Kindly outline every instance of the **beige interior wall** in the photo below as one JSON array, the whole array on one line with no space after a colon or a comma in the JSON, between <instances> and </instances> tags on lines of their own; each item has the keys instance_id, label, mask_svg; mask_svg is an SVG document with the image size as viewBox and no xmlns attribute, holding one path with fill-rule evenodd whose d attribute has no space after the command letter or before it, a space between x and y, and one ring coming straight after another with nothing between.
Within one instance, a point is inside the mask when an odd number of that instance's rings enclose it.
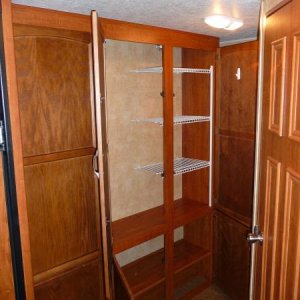
<instances>
[{"instance_id":1,"label":"beige interior wall","mask_svg":"<svg viewBox=\"0 0 300 300\"><path fill-rule=\"evenodd\" d=\"M116 220L163 204L163 180L160 176L134 169L144 165L162 161L163 157L163 129L158 124L131 122L138 119L161 117L163 101L160 95L162 88L162 74L140 74L129 71L147 67L162 66L162 51L154 45L107 40L106 45L106 72L108 127L110 177L112 221ZM159 248L163 247L163 237L159 237L150 241L119 254L118 259L121 265L125 264ZM181 76L176 76L174 80L174 110L175 114L181 114ZM175 156L181 156L181 130L180 126L175 129L176 140ZM180 198L182 190L181 180L179 176L175 181L175 198ZM175 66L181 66L181 49L175 49L174 58ZM182 238L182 229L176 231L176 239Z\"/></svg>"}]
</instances>

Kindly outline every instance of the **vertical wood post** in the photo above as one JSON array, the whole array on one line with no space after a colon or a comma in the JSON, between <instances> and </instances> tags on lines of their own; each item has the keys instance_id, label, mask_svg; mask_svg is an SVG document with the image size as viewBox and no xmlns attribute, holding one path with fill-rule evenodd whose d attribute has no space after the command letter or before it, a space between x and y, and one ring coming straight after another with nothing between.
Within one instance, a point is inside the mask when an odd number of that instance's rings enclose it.
<instances>
[{"instance_id":1,"label":"vertical wood post","mask_svg":"<svg viewBox=\"0 0 300 300\"><path fill-rule=\"evenodd\" d=\"M165 213L167 229L165 236L165 261L166 283L166 299L170 300L174 299L174 277L173 266L174 250L173 243L174 207L173 203L174 197L174 191L173 184L174 186L173 163L173 149L174 145L173 136L173 47L166 45L163 49L163 90L164 94L163 101L163 115L164 119L163 136L164 140L163 145L164 173L164 182L163 186L164 192L164 197Z\"/></svg>"}]
</instances>

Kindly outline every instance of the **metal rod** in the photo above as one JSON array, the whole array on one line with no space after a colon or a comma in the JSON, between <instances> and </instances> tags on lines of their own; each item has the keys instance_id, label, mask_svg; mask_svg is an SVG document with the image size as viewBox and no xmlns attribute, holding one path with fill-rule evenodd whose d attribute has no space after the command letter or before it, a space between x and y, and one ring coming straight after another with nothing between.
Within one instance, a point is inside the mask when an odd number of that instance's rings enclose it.
<instances>
[{"instance_id":1,"label":"metal rod","mask_svg":"<svg viewBox=\"0 0 300 300\"><path fill-rule=\"evenodd\" d=\"M213 127L214 123L213 108L213 101L214 93L213 95L214 87L214 70L213 66L210 66L210 141L209 160L210 164L209 175L209 205L211 208L212 204L212 172L213 166L212 162L213 154L213 148L212 150L213 144Z\"/></svg>"}]
</instances>

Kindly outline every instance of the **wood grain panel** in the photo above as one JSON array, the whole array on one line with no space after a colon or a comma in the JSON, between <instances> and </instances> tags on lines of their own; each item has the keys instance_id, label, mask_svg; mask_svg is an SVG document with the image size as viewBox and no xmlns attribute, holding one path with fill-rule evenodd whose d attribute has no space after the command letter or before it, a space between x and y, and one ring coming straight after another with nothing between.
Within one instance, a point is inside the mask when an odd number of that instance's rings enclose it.
<instances>
[{"instance_id":1,"label":"wood grain panel","mask_svg":"<svg viewBox=\"0 0 300 300\"><path fill-rule=\"evenodd\" d=\"M299 85L300 75L300 33L294 35L293 42L294 43L293 48L292 74L291 98L290 107L289 133L289 137L295 141L300 142L300 89Z\"/></svg>"},{"instance_id":2,"label":"wood grain panel","mask_svg":"<svg viewBox=\"0 0 300 300\"><path fill-rule=\"evenodd\" d=\"M18 24L40 26L61 29L65 29L83 32L91 32L91 22L89 16L84 15L53 10L27 6L13 4L12 6L13 20L13 24Z\"/></svg>"},{"instance_id":3,"label":"wood grain panel","mask_svg":"<svg viewBox=\"0 0 300 300\"><path fill-rule=\"evenodd\" d=\"M166 300L170 300L174 298L174 266L173 262L174 258L173 232L174 222L174 173L173 174L174 166L173 160L174 152L174 142L173 113L174 113L173 100L173 48L169 46L165 46L163 49L163 57L162 61L163 65L163 89L164 93L163 106L163 117L164 121L163 132L163 157L164 169L163 192L166 228L166 234L164 235L165 257L165 267L166 285L165 294Z\"/></svg>"},{"instance_id":4,"label":"wood grain panel","mask_svg":"<svg viewBox=\"0 0 300 300\"><path fill-rule=\"evenodd\" d=\"M274 296L279 294L275 290L275 278L277 265L276 260L277 253L280 253L279 248L283 237L280 233L280 229L278 226L278 217L280 205L279 199L280 195L281 171L281 163L272 158L269 157L267 161L266 179L265 186L266 184L265 205L265 214L263 231L264 233L264 244L262 266L263 272L261 284L261 299L275 299Z\"/></svg>"},{"instance_id":5,"label":"wood grain panel","mask_svg":"<svg viewBox=\"0 0 300 300\"><path fill-rule=\"evenodd\" d=\"M252 210L253 185L254 167L254 141L252 140L236 138L232 137L220 136L220 150L219 154L220 166L220 172L219 179L220 183L218 204L232 211L241 215L241 216L251 218Z\"/></svg>"},{"instance_id":6,"label":"wood grain panel","mask_svg":"<svg viewBox=\"0 0 300 300\"><path fill-rule=\"evenodd\" d=\"M90 83L89 46L86 41L82 42L82 36L78 34L78 40L72 40L74 34L67 38L63 37L61 32L55 34L55 30L49 31L27 28L28 36L18 32L22 30L18 27L15 39L15 50L21 119L23 151L25 157L93 146L90 95Z\"/></svg>"},{"instance_id":7,"label":"wood grain panel","mask_svg":"<svg viewBox=\"0 0 300 300\"><path fill-rule=\"evenodd\" d=\"M102 279L101 277L101 273L99 269L100 262L98 260L91 263L84 264L77 269L51 281L43 285L39 286L35 289L35 300L57 300L61 299L68 300L87 300L104 299L103 295L101 295L101 291L100 284Z\"/></svg>"},{"instance_id":8,"label":"wood grain panel","mask_svg":"<svg viewBox=\"0 0 300 300\"><path fill-rule=\"evenodd\" d=\"M286 175L285 205L284 226L284 240L282 240L284 246L281 265L282 269L282 275L280 283L280 299L299 299L300 295L300 200L300 174L288 168Z\"/></svg>"},{"instance_id":9,"label":"wood grain panel","mask_svg":"<svg viewBox=\"0 0 300 300\"><path fill-rule=\"evenodd\" d=\"M224 47L220 48L220 78L216 81L217 87L220 91L219 99L217 99L217 105L219 108L219 115L216 115L217 120L217 124L221 130L228 130L229 135L236 134L251 134L254 138L255 124L256 103L257 83L258 51L258 41ZM241 72L241 79L237 80L236 76L237 68L240 68Z\"/></svg>"},{"instance_id":10,"label":"wood grain panel","mask_svg":"<svg viewBox=\"0 0 300 300\"><path fill-rule=\"evenodd\" d=\"M101 27L102 27L103 36L108 39L121 40L135 42L167 45L175 47L182 47L209 50L216 50L219 44L219 39L215 37L204 35L163 28L152 26L133 23L103 18L100 18Z\"/></svg>"},{"instance_id":11,"label":"wood grain panel","mask_svg":"<svg viewBox=\"0 0 300 300\"><path fill-rule=\"evenodd\" d=\"M0 299L11 300L15 299L14 287L13 278L13 273L11 257L11 253L8 228L7 215L5 194L5 190L3 174L3 169L2 160L3 158L1 153L0 156L0 259L1 263L0 282Z\"/></svg>"},{"instance_id":12,"label":"wood grain panel","mask_svg":"<svg viewBox=\"0 0 300 300\"><path fill-rule=\"evenodd\" d=\"M96 250L98 246L97 226L96 222L97 218L97 208L93 172L91 167L92 161L92 156L87 156L34 165L25 167L25 181L27 189L28 209L31 247L32 251L32 262L34 274L40 273L72 259L77 258L85 254Z\"/></svg>"},{"instance_id":13,"label":"wood grain panel","mask_svg":"<svg viewBox=\"0 0 300 300\"><path fill-rule=\"evenodd\" d=\"M250 229L250 226L244 226L222 213L216 213L214 225L215 238L214 249L214 270L217 275L216 280L217 285L221 287L231 299L241 300L242 299L248 299L249 272L250 256L250 250L245 238Z\"/></svg>"},{"instance_id":14,"label":"wood grain panel","mask_svg":"<svg viewBox=\"0 0 300 300\"><path fill-rule=\"evenodd\" d=\"M210 96L209 92L210 80L210 76L203 74L182 74L182 115L209 115L209 104ZM194 159L209 160L209 123L196 123L182 127L182 151L183 157L196 158ZM183 188L183 197L199 201L205 204L208 204L208 169L202 169L202 170L185 174L182 176ZM208 68L215 63L215 53L213 52L202 51L191 49L182 49L182 67L187 68Z\"/></svg>"},{"instance_id":15,"label":"wood grain panel","mask_svg":"<svg viewBox=\"0 0 300 300\"><path fill-rule=\"evenodd\" d=\"M283 131L283 113L285 98L285 92L286 70L286 54L287 56L286 47L286 37L285 37L272 42L271 59L271 73L270 96L269 119L269 130L270 130L282 137Z\"/></svg>"}]
</instances>

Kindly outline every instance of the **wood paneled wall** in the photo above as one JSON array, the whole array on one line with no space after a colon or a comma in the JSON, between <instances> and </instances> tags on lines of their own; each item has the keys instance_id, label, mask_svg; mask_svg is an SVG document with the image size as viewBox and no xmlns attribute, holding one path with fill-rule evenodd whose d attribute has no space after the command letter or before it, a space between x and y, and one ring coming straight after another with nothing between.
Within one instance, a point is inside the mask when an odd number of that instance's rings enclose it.
<instances>
[{"instance_id":1,"label":"wood paneled wall","mask_svg":"<svg viewBox=\"0 0 300 300\"><path fill-rule=\"evenodd\" d=\"M90 34L81 32L21 25L14 25L15 53L19 96L21 127L24 161L27 208L36 299L79 299L102 299L101 274L101 258L99 205L92 166L92 158L95 151L93 132L93 124L91 94Z\"/></svg>"},{"instance_id":2,"label":"wood paneled wall","mask_svg":"<svg viewBox=\"0 0 300 300\"><path fill-rule=\"evenodd\" d=\"M215 192L215 206L217 210L215 217L215 274L216 282L234 299L248 299L249 263L249 249L245 241L247 231L250 231L252 210L254 163L255 129L256 98L257 88L258 43L257 41L221 48L218 63L218 68L216 113L216 141L215 156L216 162L215 177L216 181ZM239 67L241 71L241 79L237 80L236 74Z\"/></svg>"}]
</instances>

